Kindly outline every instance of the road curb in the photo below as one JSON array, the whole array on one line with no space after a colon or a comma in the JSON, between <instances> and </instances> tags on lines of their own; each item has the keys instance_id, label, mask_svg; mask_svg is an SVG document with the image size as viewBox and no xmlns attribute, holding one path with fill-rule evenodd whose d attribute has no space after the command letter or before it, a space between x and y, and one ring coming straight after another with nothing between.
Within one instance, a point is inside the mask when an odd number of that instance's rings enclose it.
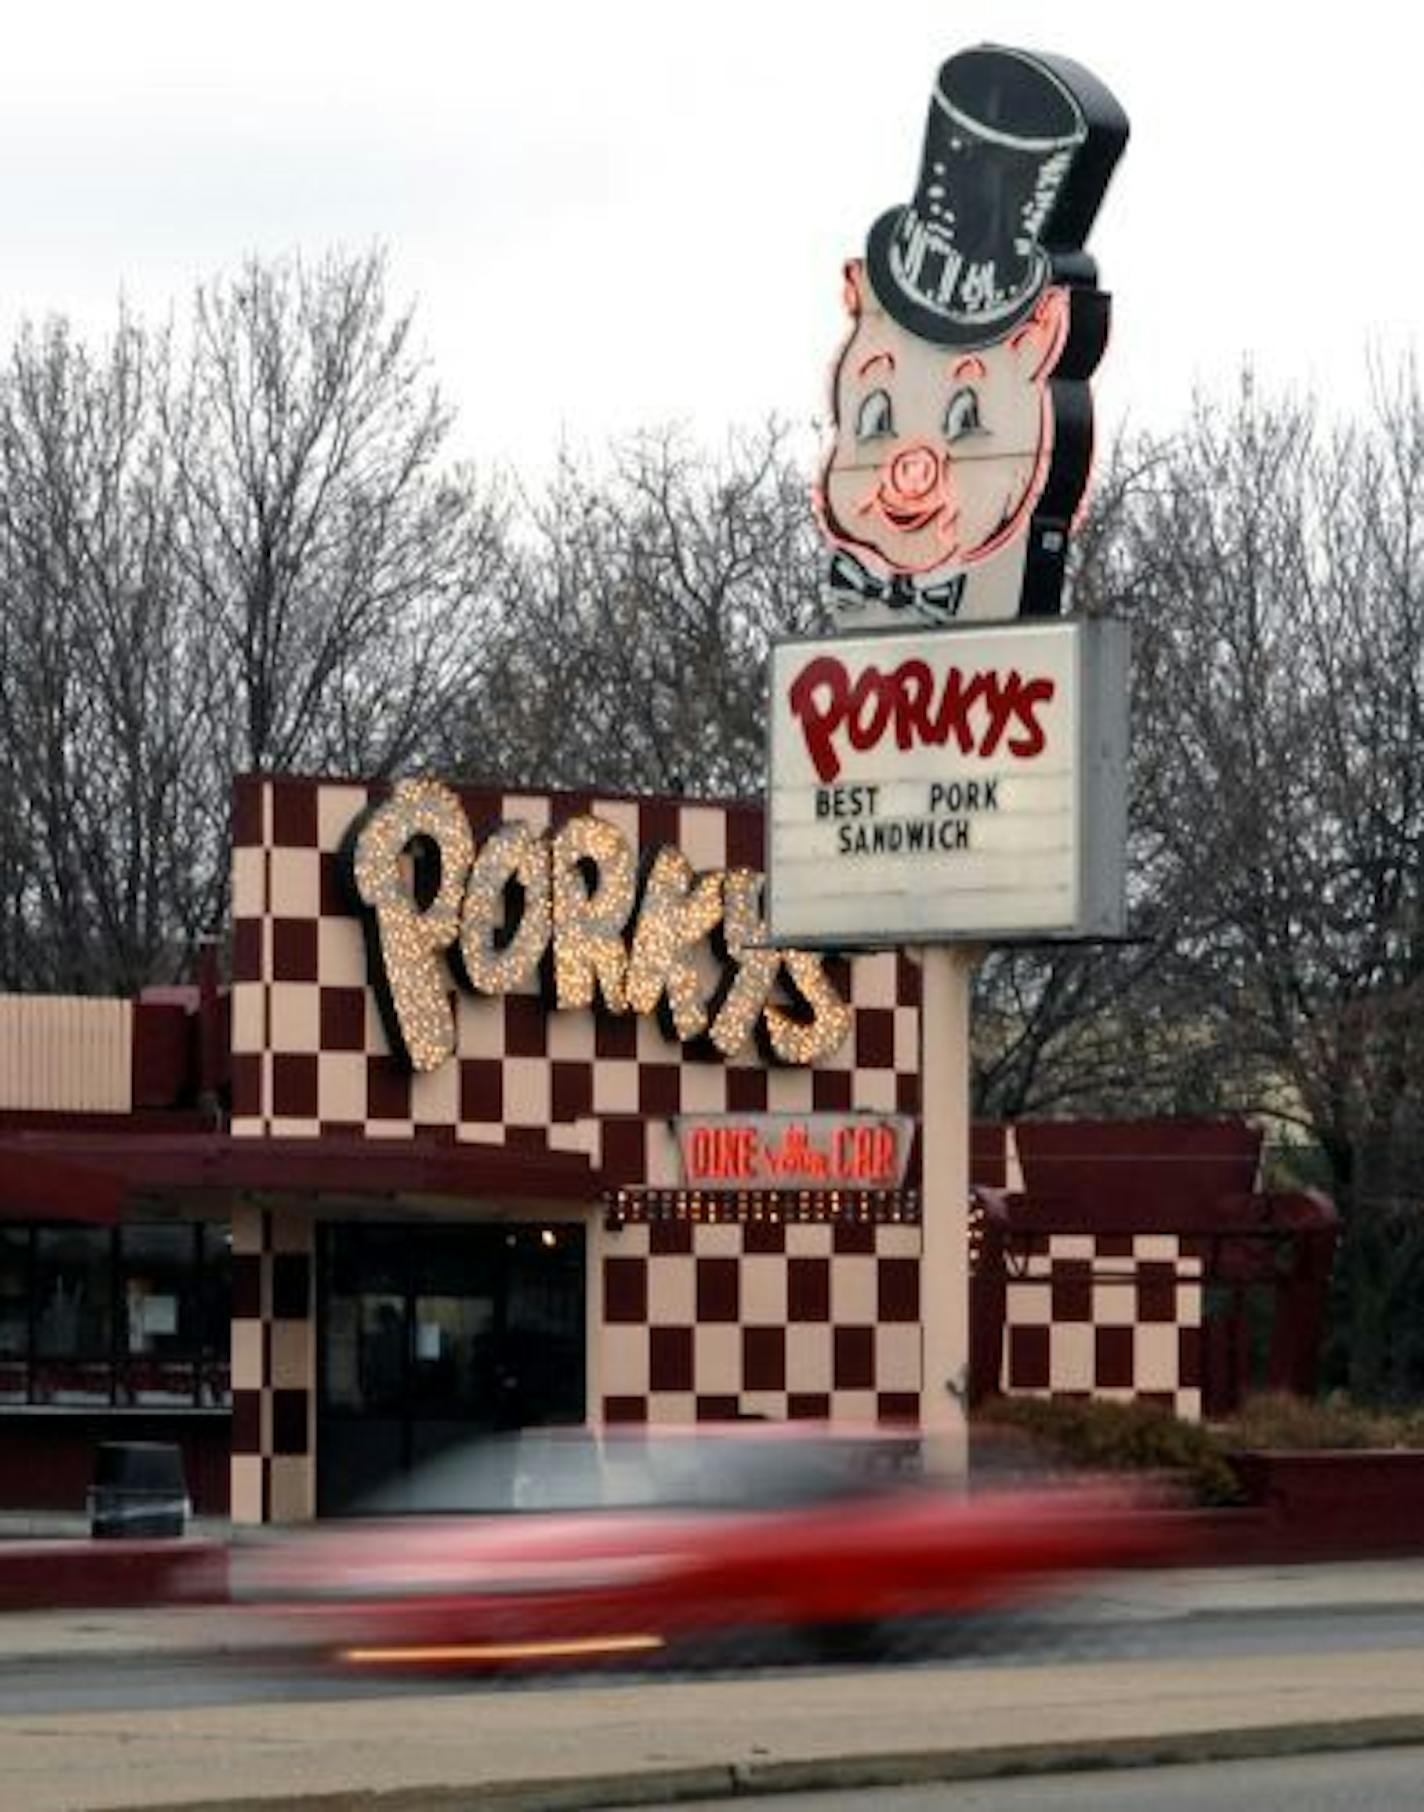
<instances>
[{"instance_id":1,"label":"road curb","mask_svg":"<svg viewBox=\"0 0 1424 1812\"><path fill-rule=\"evenodd\" d=\"M1424 1746L1424 1713L1301 1724L1267 1724L1130 1737L721 1764L639 1770L580 1778L213 1799L164 1804L162 1812L348 1812L581 1812L810 1791L861 1790L918 1784L1244 1760L1375 1748Z\"/></svg>"}]
</instances>

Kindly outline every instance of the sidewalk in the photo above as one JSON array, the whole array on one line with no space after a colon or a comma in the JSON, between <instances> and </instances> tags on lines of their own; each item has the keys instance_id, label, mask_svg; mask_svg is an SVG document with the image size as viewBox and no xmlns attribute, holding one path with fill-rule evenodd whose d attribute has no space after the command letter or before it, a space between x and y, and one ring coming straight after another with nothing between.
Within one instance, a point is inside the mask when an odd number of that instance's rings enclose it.
<instances>
[{"instance_id":1,"label":"sidewalk","mask_svg":"<svg viewBox=\"0 0 1424 1812\"><path fill-rule=\"evenodd\" d=\"M551 1688L97 1712L0 1715L0 1774L7 1803L30 1812L106 1812L139 1807L230 1812L306 1808L318 1812L453 1812L453 1808L619 1806L801 1786L870 1787L894 1782L1424 1741L1424 1652L1406 1647L1317 1654L1302 1622L1302 1642L1269 1655L1214 1655L1209 1661L1159 1658L894 1668L853 1673L814 1670L748 1678L632 1681ZM1424 1608L1424 1561L1123 1575L1094 1587L1100 1616L1128 1620L1211 1617L1262 1609ZM240 1618L213 1608L134 1613L17 1613L0 1619L0 1660L166 1653L173 1657L242 1644Z\"/></svg>"}]
</instances>

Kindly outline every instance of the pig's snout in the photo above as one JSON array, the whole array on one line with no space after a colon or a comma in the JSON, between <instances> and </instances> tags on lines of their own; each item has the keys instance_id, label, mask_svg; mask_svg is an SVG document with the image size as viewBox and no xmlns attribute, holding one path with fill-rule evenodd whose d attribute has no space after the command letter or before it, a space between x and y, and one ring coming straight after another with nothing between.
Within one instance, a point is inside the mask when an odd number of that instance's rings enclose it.
<instances>
[{"instance_id":1,"label":"pig's snout","mask_svg":"<svg viewBox=\"0 0 1424 1812\"><path fill-rule=\"evenodd\" d=\"M926 443L915 443L900 449L890 462L887 475L889 487L899 498L909 502L920 502L935 489L940 477L940 462L938 453Z\"/></svg>"}]
</instances>

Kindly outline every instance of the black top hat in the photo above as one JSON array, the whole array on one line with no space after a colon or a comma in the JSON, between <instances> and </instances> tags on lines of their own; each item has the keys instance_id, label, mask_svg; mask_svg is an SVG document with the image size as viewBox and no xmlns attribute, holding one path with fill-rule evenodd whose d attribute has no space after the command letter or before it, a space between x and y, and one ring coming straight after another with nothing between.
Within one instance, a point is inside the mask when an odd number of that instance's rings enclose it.
<instances>
[{"instance_id":1,"label":"black top hat","mask_svg":"<svg viewBox=\"0 0 1424 1812\"><path fill-rule=\"evenodd\" d=\"M883 214L870 230L865 263L874 292L890 316L919 337L952 346L972 347L996 342L1027 316L1050 276L1054 254L1081 248L1127 135L1127 118L1108 90L1085 70L1067 60L985 45L957 54L942 65L931 102L917 187L910 204Z\"/></svg>"}]
</instances>

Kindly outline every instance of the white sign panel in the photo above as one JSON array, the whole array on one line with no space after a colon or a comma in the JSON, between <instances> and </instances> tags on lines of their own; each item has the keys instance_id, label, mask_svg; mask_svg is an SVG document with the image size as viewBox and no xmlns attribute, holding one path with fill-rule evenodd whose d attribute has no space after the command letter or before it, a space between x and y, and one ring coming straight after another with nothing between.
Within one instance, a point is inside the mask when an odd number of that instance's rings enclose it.
<instances>
[{"instance_id":1,"label":"white sign panel","mask_svg":"<svg viewBox=\"0 0 1424 1812\"><path fill-rule=\"evenodd\" d=\"M1121 934L1124 922L1127 630L1119 623L1046 619L912 635L877 634L777 644L771 662L771 766L768 820L768 923L772 941L848 946L982 937L1099 937Z\"/></svg>"}]
</instances>

